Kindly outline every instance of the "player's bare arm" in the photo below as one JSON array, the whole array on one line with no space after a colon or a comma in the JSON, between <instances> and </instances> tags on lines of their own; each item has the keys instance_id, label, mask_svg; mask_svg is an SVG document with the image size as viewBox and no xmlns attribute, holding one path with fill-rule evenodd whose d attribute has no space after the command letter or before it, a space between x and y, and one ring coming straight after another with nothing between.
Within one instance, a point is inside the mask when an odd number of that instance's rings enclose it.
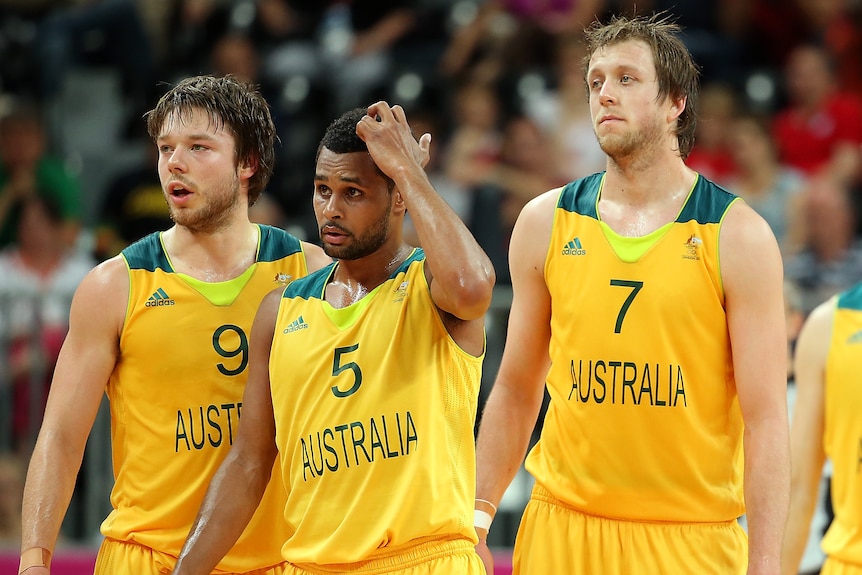
<instances>
[{"instance_id":1,"label":"player's bare arm","mask_svg":"<svg viewBox=\"0 0 862 575\"><path fill-rule=\"evenodd\" d=\"M123 260L116 256L94 268L80 284L72 301L70 312L70 327L57 361L42 425L30 463L23 501L22 551L34 547L44 548L52 552L75 485L76 470L80 468L86 441L104 395L106 386L119 354L118 341L128 299L128 274ZM27 571L38 575L39 569Z\"/></svg>"},{"instance_id":2,"label":"player's bare arm","mask_svg":"<svg viewBox=\"0 0 862 575\"><path fill-rule=\"evenodd\" d=\"M552 190L530 201L522 211L514 227L509 252L511 276L514 295L509 315L507 339L519 344L506 346L495 382L482 414L477 446L477 498L498 504L523 461L543 399L545 379L550 363L549 353L551 301L544 278L544 266L550 239L551 222L559 190ZM478 550L486 564L486 568L490 568L490 553L481 541Z\"/></svg>"},{"instance_id":3,"label":"player's bare arm","mask_svg":"<svg viewBox=\"0 0 862 575\"><path fill-rule=\"evenodd\" d=\"M268 484L277 452L275 441L275 427L269 377L269 354L271 349L277 311L283 288L277 288L266 296L258 309L252 329L249 347L250 352L249 375L243 397L243 418L235 442L211 482L173 573L177 575L209 574L237 540L254 513Z\"/></svg>"},{"instance_id":4,"label":"player's bare arm","mask_svg":"<svg viewBox=\"0 0 862 575\"><path fill-rule=\"evenodd\" d=\"M357 126L357 133L368 145L369 152L380 169L393 179L413 220L417 233L426 255L426 269L429 274L432 297L439 308L462 320L482 319L489 308L495 282L495 272L489 259L465 225L432 187L424 170L428 158L431 136L425 133L417 142L411 131L403 110L400 106L389 107L385 102L379 102L369 107L369 115Z\"/></svg>"},{"instance_id":5,"label":"player's bare arm","mask_svg":"<svg viewBox=\"0 0 862 575\"><path fill-rule=\"evenodd\" d=\"M812 518L817 502L818 490L825 458L823 445L824 419L825 365L830 343L836 300L830 299L811 312L799 335L795 351L794 368L797 396L791 430L791 489L790 508L782 551L782 574L796 575L807 543Z\"/></svg>"},{"instance_id":6,"label":"player's bare arm","mask_svg":"<svg viewBox=\"0 0 862 575\"><path fill-rule=\"evenodd\" d=\"M789 438L786 401L786 327L783 303L783 267L777 242L765 221L743 202L737 202L730 209L723 224L720 245L721 269L738 396L745 427L744 438L744 492L749 531L749 575L771 573L778 574L782 538L786 521L789 496Z\"/></svg>"}]
</instances>

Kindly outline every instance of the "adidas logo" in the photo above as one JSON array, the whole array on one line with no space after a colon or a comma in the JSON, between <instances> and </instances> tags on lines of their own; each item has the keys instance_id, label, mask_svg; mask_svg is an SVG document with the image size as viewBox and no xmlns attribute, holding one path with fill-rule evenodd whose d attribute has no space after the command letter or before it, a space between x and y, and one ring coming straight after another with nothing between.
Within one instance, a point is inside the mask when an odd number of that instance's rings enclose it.
<instances>
[{"instance_id":1,"label":"adidas logo","mask_svg":"<svg viewBox=\"0 0 862 575\"><path fill-rule=\"evenodd\" d=\"M175 300L171 299L165 291L161 287L150 296L145 304L146 307L159 307L175 305Z\"/></svg>"},{"instance_id":2,"label":"adidas logo","mask_svg":"<svg viewBox=\"0 0 862 575\"><path fill-rule=\"evenodd\" d=\"M586 250L583 248L579 238L575 237L574 239L570 241L563 247L562 251L562 255L570 255L577 256L586 255Z\"/></svg>"},{"instance_id":3,"label":"adidas logo","mask_svg":"<svg viewBox=\"0 0 862 575\"><path fill-rule=\"evenodd\" d=\"M850 345L853 344L857 344L862 343L862 330L858 330L853 334L846 340L846 344Z\"/></svg>"},{"instance_id":4,"label":"adidas logo","mask_svg":"<svg viewBox=\"0 0 862 575\"><path fill-rule=\"evenodd\" d=\"M306 329L309 327L304 321L303 317L301 316L294 320L287 328L283 330L283 333L286 334L294 332L299 330Z\"/></svg>"}]
</instances>

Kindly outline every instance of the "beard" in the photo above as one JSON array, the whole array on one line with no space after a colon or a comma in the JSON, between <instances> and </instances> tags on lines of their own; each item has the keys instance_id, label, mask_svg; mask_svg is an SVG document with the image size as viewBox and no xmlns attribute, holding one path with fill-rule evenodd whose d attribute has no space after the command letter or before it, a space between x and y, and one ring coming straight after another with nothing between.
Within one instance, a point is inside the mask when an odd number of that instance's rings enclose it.
<instances>
[{"instance_id":1,"label":"beard","mask_svg":"<svg viewBox=\"0 0 862 575\"><path fill-rule=\"evenodd\" d=\"M378 250L387 240L389 233L391 205L380 218L374 222L370 228L360 236L355 236L350 232L333 222L327 222L327 226L331 224L346 234L353 240L345 245L332 245L322 241L322 247L328 257L344 260L356 260L370 255ZM321 240L323 235L321 228Z\"/></svg>"},{"instance_id":2,"label":"beard","mask_svg":"<svg viewBox=\"0 0 862 575\"><path fill-rule=\"evenodd\" d=\"M211 193L206 196L203 206L196 209L190 209L186 208L178 209L168 202L171 219L177 224L197 232L211 233L225 228L231 219L231 214L239 204L239 181L235 174L233 179L227 187L220 186Z\"/></svg>"},{"instance_id":3,"label":"beard","mask_svg":"<svg viewBox=\"0 0 862 575\"><path fill-rule=\"evenodd\" d=\"M622 160L655 148L661 142L663 134L663 128L656 119L648 123L640 130L632 130L621 133L613 133L601 135L596 134L599 145L608 157L616 161Z\"/></svg>"}]
</instances>

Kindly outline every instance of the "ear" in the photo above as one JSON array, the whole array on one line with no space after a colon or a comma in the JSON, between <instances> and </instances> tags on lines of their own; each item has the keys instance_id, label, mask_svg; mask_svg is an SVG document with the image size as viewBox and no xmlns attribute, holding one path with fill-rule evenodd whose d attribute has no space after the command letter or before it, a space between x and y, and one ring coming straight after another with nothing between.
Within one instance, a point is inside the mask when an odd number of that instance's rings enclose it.
<instances>
[{"instance_id":1,"label":"ear","mask_svg":"<svg viewBox=\"0 0 862 575\"><path fill-rule=\"evenodd\" d=\"M669 102L668 117L669 122L675 124L677 120L686 108L687 100L686 95L678 98L668 98Z\"/></svg>"},{"instance_id":2,"label":"ear","mask_svg":"<svg viewBox=\"0 0 862 575\"><path fill-rule=\"evenodd\" d=\"M399 215L403 215L407 210L406 206L398 188L397 187L392 190L393 200L393 213Z\"/></svg>"},{"instance_id":3,"label":"ear","mask_svg":"<svg viewBox=\"0 0 862 575\"><path fill-rule=\"evenodd\" d=\"M240 180L247 180L251 178L256 172L258 166L256 161L249 161L240 164L238 168L238 175Z\"/></svg>"}]
</instances>

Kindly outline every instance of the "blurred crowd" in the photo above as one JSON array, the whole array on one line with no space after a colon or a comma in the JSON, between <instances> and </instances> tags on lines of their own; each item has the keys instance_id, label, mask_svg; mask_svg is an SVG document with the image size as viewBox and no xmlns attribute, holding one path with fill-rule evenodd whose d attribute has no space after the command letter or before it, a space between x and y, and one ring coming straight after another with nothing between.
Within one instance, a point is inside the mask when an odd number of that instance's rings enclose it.
<instances>
[{"instance_id":1,"label":"blurred crowd","mask_svg":"<svg viewBox=\"0 0 862 575\"><path fill-rule=\"evenodd\" d=\"M581 32L592 20L619 13L667 11L683 28L683 39L702 68L698 128L689 166L747 200L771 224L784 254L787 282L802 317L822 300L862 279L862 2L853 0L381 0L0 0L0 435L0 488L15 484L34 440L53 365L66 330L68 303L80 279L92 267L143 235L170 225L155 166L156 154L141 117L168 86L183 76L205 73L232 74L258 84L272 107L280 139L275 177L252 213L257 221L281 226L313 242L317 235L309 201L316 143L328 122L346 109L382 99L404 106L417 134L433 133L432 156L428 169L434 185L475 234L496 265L500 285L507 283L508 234L522 205L541 192L603 169L606 161L593 135L584 83ZM14 505L0 498L0 542L17 541Z\"/></svg>"}]
</instances>

